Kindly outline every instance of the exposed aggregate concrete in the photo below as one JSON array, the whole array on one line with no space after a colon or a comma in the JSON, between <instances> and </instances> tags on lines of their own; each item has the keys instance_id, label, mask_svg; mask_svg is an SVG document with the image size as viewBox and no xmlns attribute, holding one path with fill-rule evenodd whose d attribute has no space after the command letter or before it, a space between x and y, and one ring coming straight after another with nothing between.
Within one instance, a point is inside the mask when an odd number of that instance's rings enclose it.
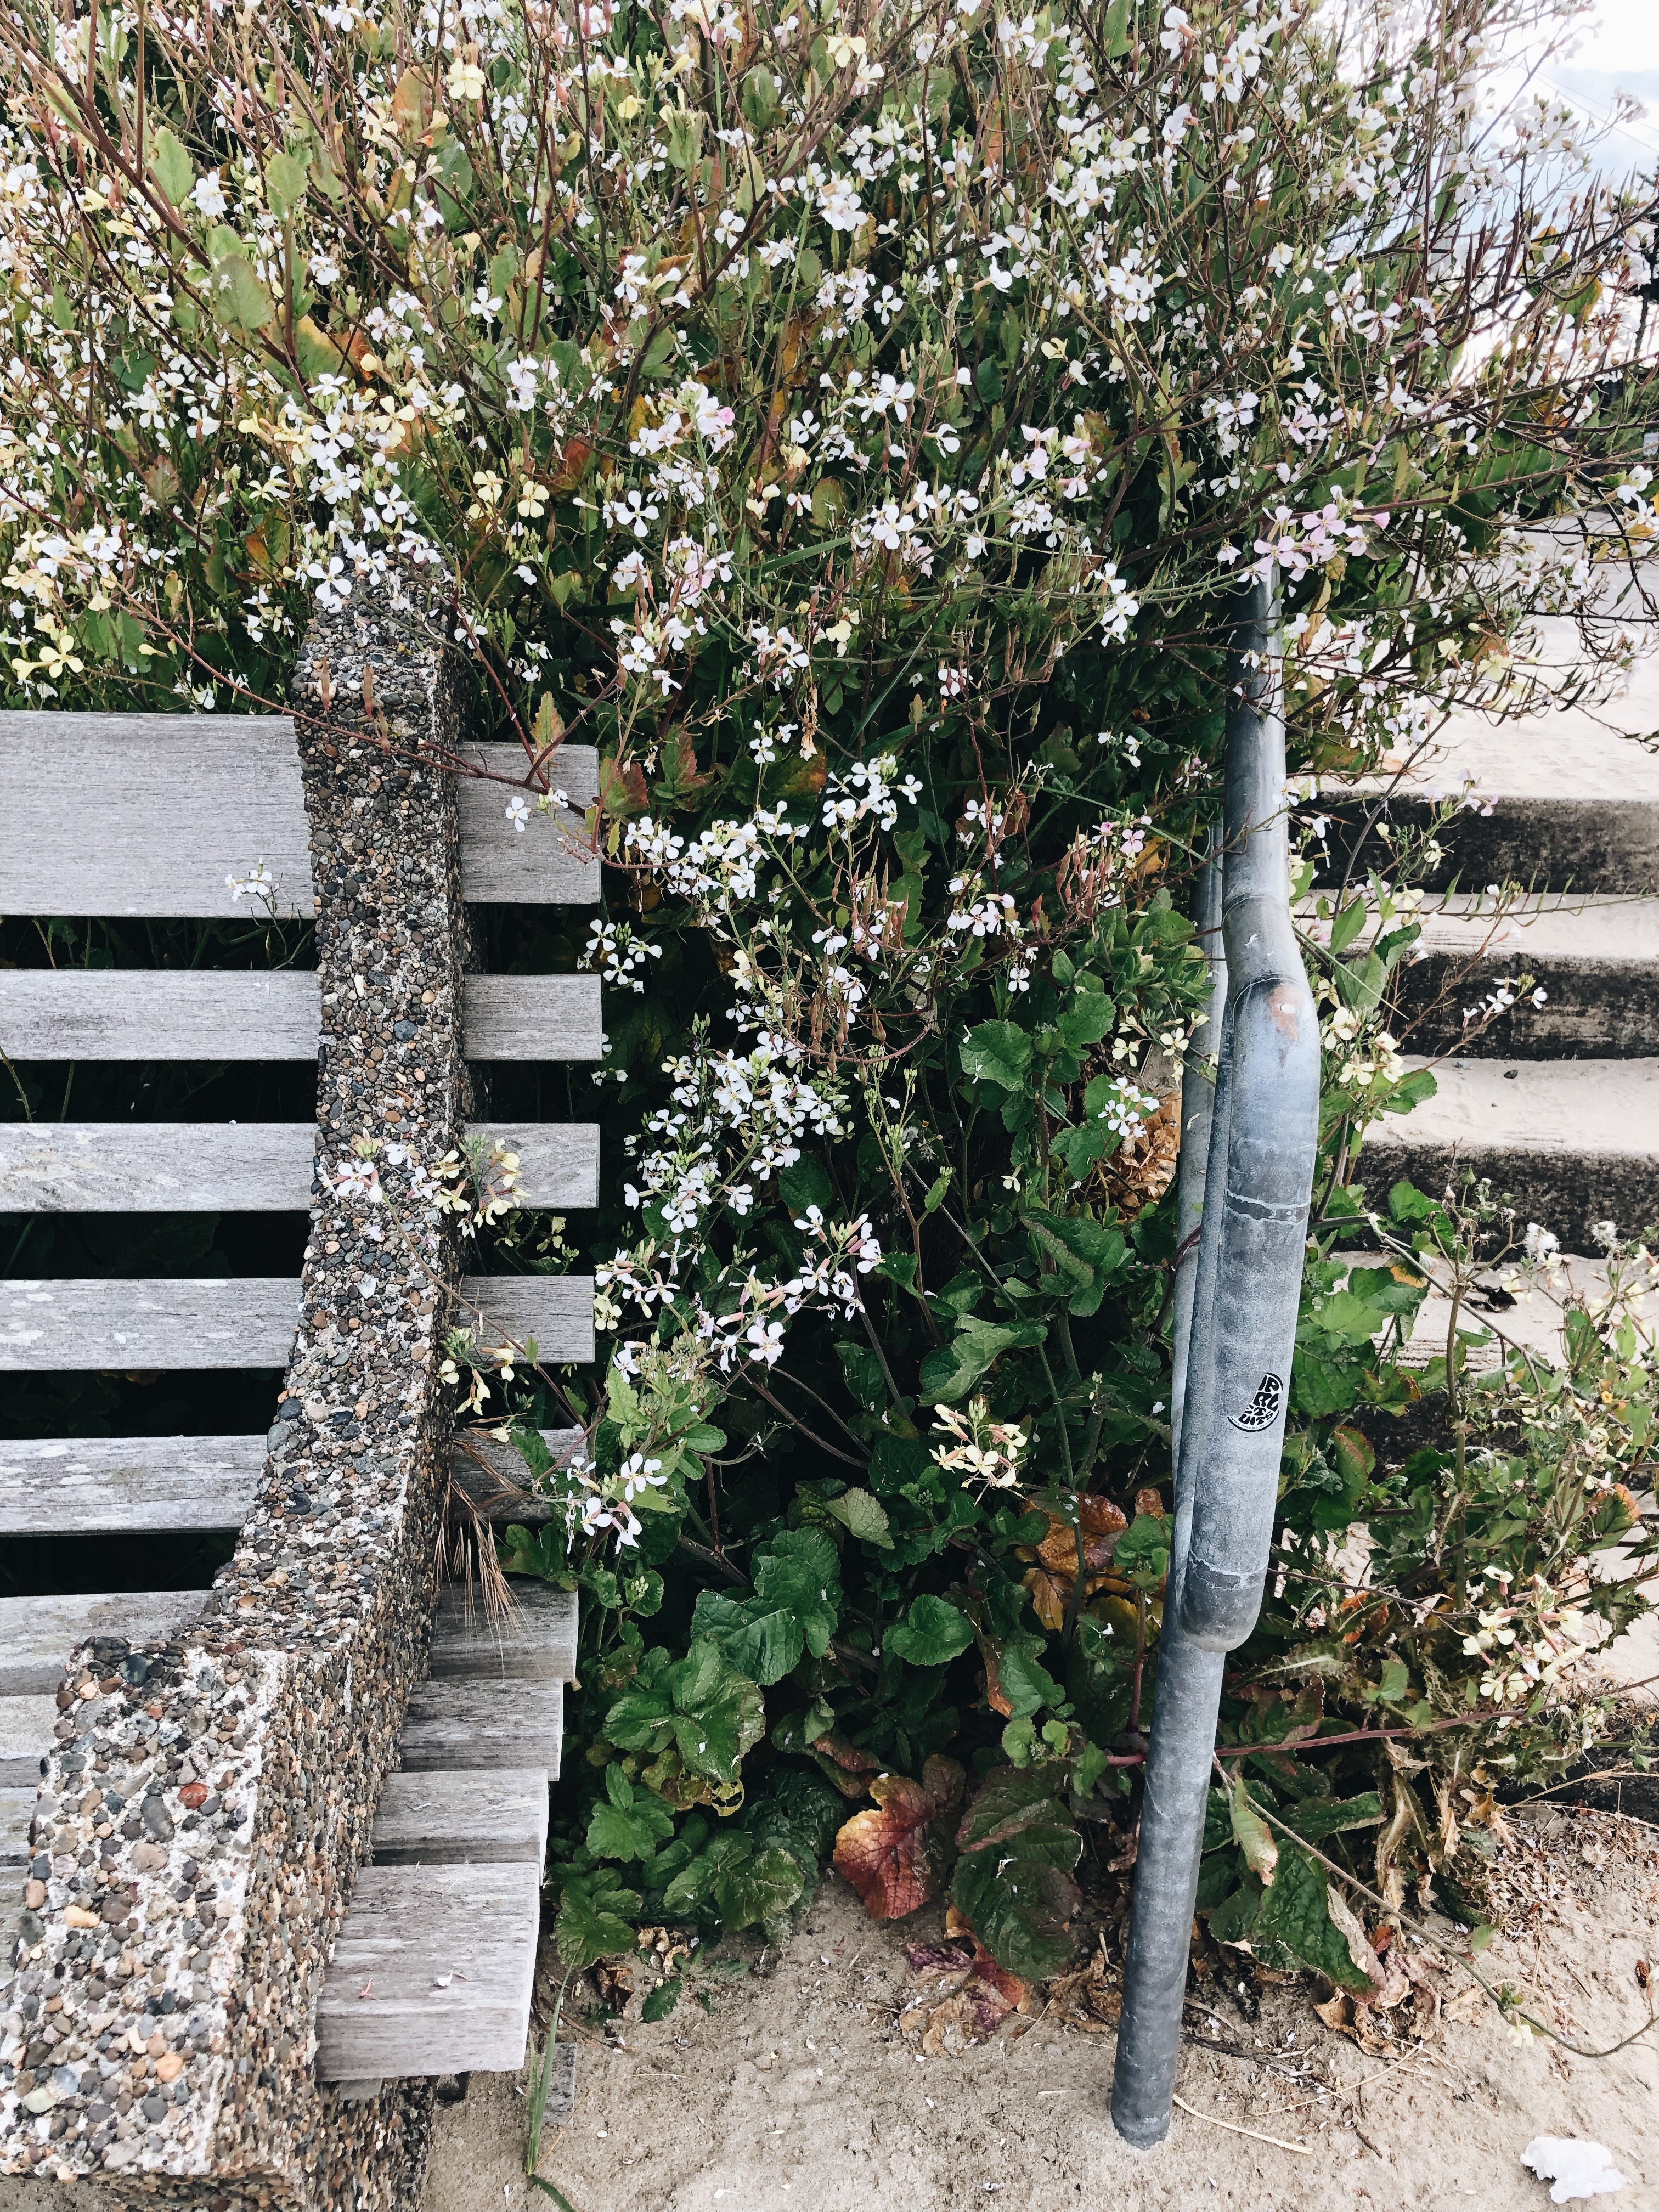
<instances>
[{"instance_id":1,"label":"exposed aggregate concrete","mask_svg":"<svg viewBox=\"0 0 1659 2212\"><path fill-rule=\"evenodd\" d=\"M459 1008L465 945L453 784L442 772L351 738L365 730L408 750L455 743L458 695L434 626L391 589L359 590L344 607L316 617L295 681L295 708L313 850L325 1029L319 1072L319 1169L303 1267L301 1317L256 1504L200 1623L168 1642L136 1647L102 1637L72 1655L33 1827L20 1960L10 1991L0 1982L0 2171L56 2181L97 2175L128 2200L238 2212L268 2207L380 2212L417 2197L431 2124L430 2086L392 2084L369 2101L345 2104L313 2075L315 2002L400 1729L408 1688L424 1667L451 1412L433 1354L459 1255L423 1197L422 1169L447 1148L467 1107ZM361 1171L336 1184L366 1136L380 1184L378 1202Z\"/></svg>"}]
</instances>

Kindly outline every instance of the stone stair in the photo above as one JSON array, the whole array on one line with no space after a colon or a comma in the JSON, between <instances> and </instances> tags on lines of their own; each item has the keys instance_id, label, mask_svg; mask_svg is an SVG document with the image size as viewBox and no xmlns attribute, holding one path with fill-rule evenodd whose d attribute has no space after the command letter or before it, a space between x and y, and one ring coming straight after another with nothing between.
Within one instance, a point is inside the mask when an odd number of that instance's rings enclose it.
<instances>
[{"instance_id":1,"label":"stone stair","mask_svg":"<svg viewBox=\"0 0 1659 2212\"><path fill-rule=\"evenodd\" d=\"M1559 1360L1565 1304L1603 1294L1607 1274L1595 1224L1611 1220L1626 1237L1659 1224L1659 756L1632 739L1659 730L1659 657L1639 665L1626 697L1595 716L1582 709L1503 726L1464 719L1447 731L1439 761L1385 805L1386 817L1405 824L1425 816L1427 788L1455 793L1471 777L1475 802L1443 839L1446 860L1425 909L1419 958L1401 979L1411 1065L1433 1066L1438 1093L1407 1115L1373 1126L1362 1156L1362 1178L1373 1204L1401 1176L1433 1193L1471 1168L1515 1203L1520 1218L1553 1231L1570 1260L1559 1297L1537 1288L1518 1304L1507 1299L1493 1275L1459 1317L1464 1327L1492 1327L1503 1340L1470 1352L1473 1369L1496 1364L1505 1344ZM1659 1617L1644 1620L1606 1648L1597 1662L1607 1679L1652 1703L1659 1669ZM1363 829L1378 810L1376 793L1321 793L1333 812L1332 849L1387 867L1387 846ZM1475 1037L1466 1036L1462 1017L1503 978L1523 972L1547 994L1540 1008L1524 997ZM1432 1291L1418 1314L1408 1358L1443 1353L1451 1316L1449 1298ZM1530 896L1494 927L1489 887L1509 880L1531 886ZM1631 1572L1627 1556L1604 1559L1603 1572ZM1409 1423L1384 1448L1410 1449ZM1659 1296L1646 1302L1659 1322Z\"/></svg>"},{"instance_id":2,"label":"stone stair","mask_svg":"<svg viewBox=\"0 0 1659 2212\"><path fill-rule=\"evenodd\" d=\"M1401 1176L1437 1192L1468 1166L1513 1199L1522 1222L1538 1221L1571 1254L1594 1255L1601 1248L1594 1224L1611 1219L1628 1236L1659 1221L1659 757L1620 732L1659 731L1659 660L1641 664L1626 697L1595 717L1583 709L1504 726L1463 718L1446 732L1438 760L1384 800L1374 787L1321 796L1333 808L1332 852L1386 866L1388 851L1372 826L1378 811L1398 823L1422 817L1430 789L1454 793L1471 777L1474 802L1445 836L1441 895L1426 906L1420 957L1402 980L1411 1065L1432 1065L1438 1094L1404 1118L1387 1117L1367 1138L1362 1172L1374 1199ZM1500 978L1525 972L1547 994L1541 1009L1522 1000L1480 1035L1466 1038L1461 1015ZM1494 929L1488 886L1509 879L1530 886L1531 896ZM1478 969L1457 990L1449 987L1472 956Z\"/></svg>"}]
</instances>

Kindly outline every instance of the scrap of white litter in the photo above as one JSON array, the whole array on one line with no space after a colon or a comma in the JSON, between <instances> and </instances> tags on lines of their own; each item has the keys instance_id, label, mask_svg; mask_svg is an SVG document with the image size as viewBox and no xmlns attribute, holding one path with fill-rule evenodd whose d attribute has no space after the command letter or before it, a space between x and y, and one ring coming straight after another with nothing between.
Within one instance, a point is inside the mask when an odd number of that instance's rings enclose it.
<instances>
[{"instance_id":1,"label":"scrap of white litter","mask_svg":"<svg viewBox=\"0 0 1659 2212\"><path fill-rule=\"evenodd\" d=\"M1625 2177L1613 2166L1611 2154L1604 2145L1590 2140L1541 2136L1531 2141L1522 2153L1522 2161L1540 2179L1552 2181L1551 2202L1559 2204L1612 2193L1628 2185Z\"/></svg>"}]
</instances>

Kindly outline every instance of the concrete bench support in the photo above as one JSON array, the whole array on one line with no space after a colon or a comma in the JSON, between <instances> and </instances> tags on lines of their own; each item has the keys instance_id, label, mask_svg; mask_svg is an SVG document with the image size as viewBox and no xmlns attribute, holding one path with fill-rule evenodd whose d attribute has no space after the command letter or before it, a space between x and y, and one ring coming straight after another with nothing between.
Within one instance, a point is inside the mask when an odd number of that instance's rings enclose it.
<instances>
[{"instance_id":1,"label":"concrete bench support","mask_svg":"<svg viewBox=\"0 0 1659 2212\"><path fill-rule=\"evenodd\" d=\"M460 1024L465 929L452 779L352 738L368 720L404 750L455 744L459 702L432 617L390 587L358 588L343 609L315 619L295 682L295 731L309 825L323 1010L318 1137L325 1176L333 1177L365 1133L378 1145L382 1204L326 1182L313 1202L278 1451L267 1459L238 1547L199 1620L146 1645L102 1634L73 1653L35 1815L18 1972L0 2008L0 2170L41 2180L118 2178L126 2197L226 2212L390 2212L417 2194L429 2124L430 2084L389 2082L360 2102L319 2084L315 2066L317 2000L427 1644L451 1413L435 1356L462 1255L418 1197L412 1165L444 1150L468 1108Z\"/></svg>"}]
</instances>

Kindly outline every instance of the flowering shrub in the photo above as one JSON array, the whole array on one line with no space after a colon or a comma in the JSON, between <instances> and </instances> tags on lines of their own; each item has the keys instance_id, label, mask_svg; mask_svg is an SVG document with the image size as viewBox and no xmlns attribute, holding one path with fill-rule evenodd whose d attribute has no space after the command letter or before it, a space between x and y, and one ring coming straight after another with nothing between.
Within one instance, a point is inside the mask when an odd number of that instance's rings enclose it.
<instances>
[{"instance_id":1,"label":"flowering shrub","mask_svg":"<svg viewBox=\"0 0 1659 2212\"><path fill-rule=\"evenodd\" d=\"M1484 112L1484 58L1527 10L1508 0L1446 0L1433 27L1384 8L1342 38L1297 8L1057 5L1016 21L969 0L744 9L714 0L241 9L59 15L28 0L7 18L0 246L12 321L0 489L13 699L276 699L302 613L392 566L438 570L488 718L526 749L501 834L566 805L558 744L596 743L607 905L585 942L545 940L611 984L605 1097L621 1161L596 1251L602 1378L544 1375L529 1348L450 1342L474 1409L505 1420L550 1517L510 1531L505 1561L586 1593L577 1829L564 1842L561 1936L573 1961L623 1947L640 1913L777 1927L830 1844L874 1911L901 1913L946 1888L1002 1966L1036 1972L1063 1959L1084 1821L1121 1818L1152 1709L1169 1522L1168 1346L1178 1061L1204 1038L1205 969L1182 911L1196 830L1215 814L1223 644L1237 578L1279 577L1296 757L1316 772L1410 749L1449 704L1535 705L1528 623L1541 611L1580 621L1594 688L1620 657L1606 575L1652 526L1626 256L1647 237L1628 205L1589 185L1560 116ZM1423 1294L1406 1200L1397 1262L1353 1268L1321 1241L1297 1372L1279 1598L1239 1666L1225 1728L1266 1790L1328 1796L1340 1765L1390 1759L1379 1705L1430 1744L1535 1761L1561 1744L1556 1669L1519 1704L1492 1650L1534 1567L1517 1533L1494 1597L1462 1559L1504 1478L1461 1457L1382 1480L1352 1412L1396 1409L1424 1387L1373 1345ZM1348 1172L1366 1121L1424 1094L1389 1027L1391 980L1415 933L1405 867L1328 911L1318 958L1334 1052L1321 1211L1353 1218ZM1437 1581L1432 1632L1373 1583L1349 1610L1339 1540L1372 1516L1401 1517ZM569 1249L501 1221L508 1169L440 1178L522 1265L568 1266ZM581 1448L556 1467L538 1429L575 1419ZM1613 1435L1568 1475L1605 1494ZM1334 1922L1311 1916L1298 1954L1324 1964ZM1555 1601L1528 1582L1526 1656ZM1619 1519L1598 1501L1571 1559Z\"/></svg>"}]
</instances>

